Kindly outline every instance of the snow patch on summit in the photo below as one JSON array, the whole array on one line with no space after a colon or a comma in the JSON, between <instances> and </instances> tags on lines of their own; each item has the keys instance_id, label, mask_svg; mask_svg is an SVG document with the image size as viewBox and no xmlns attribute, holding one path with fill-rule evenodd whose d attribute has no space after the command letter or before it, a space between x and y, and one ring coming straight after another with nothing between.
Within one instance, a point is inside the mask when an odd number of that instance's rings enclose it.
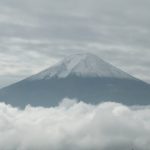
<instances>
[{"instance_id":1,"label":"snow patch on summit","mask_svg":"<svg viewBox=\"0 0 150 150\"><path fill-rule=\"evenodd\" d=\"M53 77L64 78L65 78L70 75L74 75L84 77L99 77L118 78L122 78L135 79L135 78L128 74L124 72L110 64L104 61L98 57L92 54L74 54L76 55L72 55L66 58L62 61L51 67L37 74L30 77L29 80L34 80L49 79Z\"/></svg>"}]
</instances>

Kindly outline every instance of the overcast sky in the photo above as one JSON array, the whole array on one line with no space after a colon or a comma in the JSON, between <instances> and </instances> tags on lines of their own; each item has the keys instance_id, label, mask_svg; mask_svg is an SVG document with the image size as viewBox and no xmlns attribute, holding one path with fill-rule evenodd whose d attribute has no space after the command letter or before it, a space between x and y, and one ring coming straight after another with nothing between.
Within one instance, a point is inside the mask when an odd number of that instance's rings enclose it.
<instances>
[{"instance_id":1,"label":"overcast sky","mask_svg":"<svg viewBox=\"0 0 150 150\"><path fill-rule=\"evenodd\" d=\"M90 52L96 54L105 60L127 72L145 81L150 83L150 30L150 0L0 0L0 71L0 87L5 86L29 76L50 66L66 56L74 53L83 52Z\"/></svg>"}]
</instances>

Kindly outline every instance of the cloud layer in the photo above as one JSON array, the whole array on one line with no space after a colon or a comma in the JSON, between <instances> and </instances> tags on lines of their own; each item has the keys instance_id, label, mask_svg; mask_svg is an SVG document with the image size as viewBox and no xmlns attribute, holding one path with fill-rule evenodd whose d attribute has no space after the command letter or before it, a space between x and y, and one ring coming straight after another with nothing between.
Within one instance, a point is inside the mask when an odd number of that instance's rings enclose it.
<instances>
[{"instance_id":1,"label":"cloud layer","mask_svg":"<svg viewBox=\"0 0 150 150\"><path fill-rule=\"evenodd\" d=\"M24 110L18 109L0 102L0 148L4 150L50 150L93 150L130 150L133 148L136 150L148 150L150 146L150 107L133 107L131 108L121 104L109 102L96 105L87 104L83 102L78 102L74 100L65 99L59 106L50 108L36 107L27 106Z\"/></svg>"},{"instance_id":2,"label":"cloud layer","mask_svg":"<svg viewBox=\"0 0 150 150\"><path fill-rule=\"evenodd\" d=\"M150 19L150 1L146 0L114 0L116 1L108 0L33 0L28 0L24 1L16 0L1 0L0 3L0 65L1 72L0 73L1 81L3 77L3 82L0 81L0 87L6 85L8 81L10 83L28 76L51 65L56 61L70 54L78 52L92 52L115 65L132 74L146 81L150 81L149 61L150 53Z\"/></svg>"}]
</instances>

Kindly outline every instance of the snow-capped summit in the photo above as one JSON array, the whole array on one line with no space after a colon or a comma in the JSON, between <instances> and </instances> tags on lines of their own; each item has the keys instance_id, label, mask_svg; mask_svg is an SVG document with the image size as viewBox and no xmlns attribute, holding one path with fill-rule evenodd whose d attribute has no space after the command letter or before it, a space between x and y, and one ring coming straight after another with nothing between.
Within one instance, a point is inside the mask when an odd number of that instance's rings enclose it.
<instances>
[{"instance_id":1,"label":"snow-capped summit","mask_svg":"<svg viewBox=\"0 0 150 150\"><path fill-rule=\"evenodd\" d=\"M130 75L122 71L110 64L101 59L97 56L89 53L80 53L82 54L77 54L67 57L63 60L52 67L49 68L29 78L29 80L45 79L49 79L52 77L64 78L70 75L73 75L85 77L101 77L120 78L125 78L132 79L134 78Z\"/></svg>"}]
</instances>

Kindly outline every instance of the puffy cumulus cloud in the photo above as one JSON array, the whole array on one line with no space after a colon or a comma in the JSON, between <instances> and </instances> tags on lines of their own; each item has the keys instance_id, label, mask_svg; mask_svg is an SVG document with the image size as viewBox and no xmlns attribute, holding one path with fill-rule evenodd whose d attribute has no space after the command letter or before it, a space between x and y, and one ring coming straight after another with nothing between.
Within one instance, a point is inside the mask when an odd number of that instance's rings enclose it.
<instances>
[{"instance_id":1,"label":"puffy cumulus cloud","mask_svg":"<svg viewBox=\"0 0 150 150\"><path fill-rule=\"evenodd\" d=\"M59 106L48 108L27 106L23 111L19 109L3 103L0 103L0 148L4 150L50 150L48 149L55 150L115 150L130 150L133 148L136 150L148 150L150 146L150 107L128 107L118 103L107 102L96 105L87 104L83 102L78 102L74 100L65 99Z\"/></svg>"}]
</instances>

